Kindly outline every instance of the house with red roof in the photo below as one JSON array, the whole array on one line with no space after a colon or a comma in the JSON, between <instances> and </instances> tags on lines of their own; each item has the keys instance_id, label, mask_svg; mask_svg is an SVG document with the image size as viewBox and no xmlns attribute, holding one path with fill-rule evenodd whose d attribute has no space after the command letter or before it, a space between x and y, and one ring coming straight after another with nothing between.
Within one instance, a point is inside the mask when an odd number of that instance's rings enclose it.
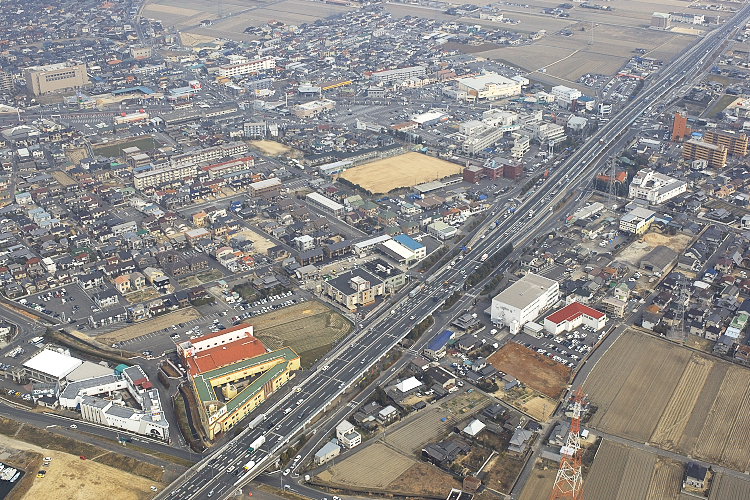
<instances>
[{"instance_id":1,"label":"house with red roof","mask_svg":"<svg viewBox=\"0 0 750 500\"><path fill-rule=\"evenodd\" d=\"M551 314L545 318L544 325L545 331L557 335L563 332L573 330L582 325L591 328L595 331L599 330L605 326L607 319L606 314L588 306L578 302L574 302Z\"/></svg>"}]
</instances>

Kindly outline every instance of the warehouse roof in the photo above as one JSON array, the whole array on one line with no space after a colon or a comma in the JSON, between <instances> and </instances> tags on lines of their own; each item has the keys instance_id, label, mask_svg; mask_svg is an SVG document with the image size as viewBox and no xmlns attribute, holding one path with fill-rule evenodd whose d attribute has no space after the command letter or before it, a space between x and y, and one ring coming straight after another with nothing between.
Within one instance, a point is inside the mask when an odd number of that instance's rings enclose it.
<instances>
[{"instance_id":1,"label":"warehouse roof","mask_svg":"<svg viewBox=\"0 0 750 500\"><path fill-rule=\"evenodd\" d=\"M557 281L546 278L532 273L529 273L520 279L494 297L492 301L498 301L519 309L523 309L527 307L549 290L550 288L559 286Z\"/></svg>"},{"instance_id":2,"label":"warehouse roof","mask_svg":"<svg viewBox=\"0 0 750 500\"><path fill-rule=\"evenodd\" d=\"M63 378L83 363L82 360L51 350L46 349L41 351L23 364L24 367L46 374L59 379Z\"/></svg>"}]
</instances>

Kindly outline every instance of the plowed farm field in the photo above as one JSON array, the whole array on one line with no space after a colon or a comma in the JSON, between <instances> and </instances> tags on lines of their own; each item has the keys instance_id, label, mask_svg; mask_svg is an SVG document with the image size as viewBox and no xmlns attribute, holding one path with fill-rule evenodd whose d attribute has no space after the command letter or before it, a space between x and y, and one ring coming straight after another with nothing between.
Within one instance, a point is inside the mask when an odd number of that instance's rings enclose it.
<instances>
[{"instance_id":1,"label":"plowed farm field","mask_svg":"<svg viewBox=\"0 0 750 500\"><path fill-rule=\"evenodd\" d=\"M598 409L589 422L590 427L642 443L648 443L661 448L740 471L750 469L750 407L750 369L715 359L649 335L629 331L622 335L596 365L584 384L584 389L590 400Z\"/></svg>"},{"instance_id":2,"label":"plowed farm field","mask_svg":"<svg viewBox=\"0 0 750 500\"><path fill-rule=\"evenodd\" d=\"M684 465L679 462L660 457L653 453L603 439L592 466L585 480L586 498L614 500L678 500L680 494Z\"/></svg>"}]
</instances>

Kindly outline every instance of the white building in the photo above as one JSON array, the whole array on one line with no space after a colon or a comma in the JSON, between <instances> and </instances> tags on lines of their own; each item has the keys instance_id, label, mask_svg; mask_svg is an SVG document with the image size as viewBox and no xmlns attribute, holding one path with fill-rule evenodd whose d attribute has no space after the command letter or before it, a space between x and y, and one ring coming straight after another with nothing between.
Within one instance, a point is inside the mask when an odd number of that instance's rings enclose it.
<instances>
[{"instance_id":1,"label":"white building","mask_svg":"<svg viewBox=\"0 0 750 500\"><path fill-rule=\"evenodd\" d=\"M522 158L531 148L530 137L527 135L519 133L513 133L514 142L511 151L511 156L516 159Z\"/></svg>"},{"instance_id":2,"label":"white building","mask_svg":"<svg viewBox=\"0 0 750 500\"><path fill-rule=\"evenodd\" d=\"M336 426L336 436L340 444L349 449L353 448L361 444L361 436L352 424L346 420L345 420Z\"/></svg>"},{"instance_id":3,"label":"white building","mask_svg":"<svg viewBox=\"0 0 750 500\"><path fill-rule=\"evenodd\" d=\"M654 171L650 169L644 169L639 171L633 179L629 187L629 197L635 199L642 199L646 200L651 204L660 204L687 191L687 183L669 176Z\"/></svg>"},{"instance_id":4,"label":"white building","mask_svg":"<svg viewBox=\"0 0 750 500\"><path fill-rule=\"evenodd\" d=\"M313 205L335 216L342 216L345 212L345 207L342 205L316 192L313 192L306 195L306 200Z\"/></svg>"},{"instance_id":5,"label":"white building","mask_svg":"<svg viewBox=\"0 0 750 500\"><path fill-rule=\"evenodd\" d=\"M551 94L554 96L557 103L565 107L569 107L573 101L581 97L583 95L579 90L562 85L557 86L551 88Z\"/></svg>"},{"instance_id":6,"label":"white building","mask_svg":"<svg viewBox=\"0 0 750 500\"><path fill-rule=\"evenodd\" d=\"M493 323L507 325L513 335L518 333L524 324L537 318L540 314L554 305L559 300L559 282L529 272L519 280L501 292L492 299L491 312L491 319Z\"/></svg>"},{"instance_id":7,"label":"white building","mask_svg":"<svg viewBox=\"0 0 750 500\"><path fill-rule=\"evenodd\" d=\"M376 71L371 74L371 79L376 82L382 83L399 82L412 78L421 77L426 75L426 67L420 65L408 67L386 70Z\"/></svg>"},{"instance_id":8,"label":"white building","mask_svg":"<svg viewBox=\"0 0 750 500\"><path fill-rule=\"evenodd\" d=\"M473 101L481 99L494 100L513 96L520 95L522 90L522 83L508 78L493 72L489 72L479 76L462 78L457 79L458 86L458 90L466 93L466 100Z\"/></svg>"},{"instance_id":9,"label":"white building","mask_svg":"<svg viewBox=\"0 0 750 500\"><path fill-rule=\"evenodd\" d=\"M518 120L518 114L514 112L498 109L491 109L483 112L481 121L486 124L492 126L509 126L515 124Z\"/></svg>"},{"instance_id":10,"label":"white building","mask_svg":"<svg viewBox=\"0 0 750 500\"><path fill-rule=\"evenodd\" d=\"M465 140L462 146L463 152L467 154L477 154L489 147L501 141L504 135L505 131L503 128L484 125L480 128L474 129L470 135Z\"/></svg>"},{"instance_id":11,"label":"white building","mask_svg":"<svg viewBox=\"0 0 750 500\"><path fill-rule=\"evenodd\" d=\"M246 323L241 324L187 341L182 342L176 346L178 353L182 359L194 356L199 353L220 346L231 344L239 340L249 338L253 336L253 326Z\"/></svg>"},{"instance_id":12,"label":"white building","mask_svg":"<svg viewBox=\"0 0 750 500\"><path fill-rule=\"evenodd\" d=\"M544 325L544 329L549 333L557 335L563 332L573 330L583 325L598 331L606 325L607 318L606 314L602 312L585 305L578 302L573 302L545 318Z\"/></svg>"},{"instance_id":13,"label":"white building","mask_svg":"<svg viewBox=\"0 0 750 500\"><path fill-rule=\"evenodd\" d=\"M232 77L256 73L273 69L276 67L275 58L270 57L260 59L221 66L219 66L218 75L222 77Z\"/></svg>"},{"instance_id":14,"label":"white building","mask_svg":"<svg viewBox=\"0 0 750 500\"><path fill-rule=\"evenodd\" d=\"M637 207L632 210L621 217L619 224L619 229L624 232L639 235L646 232L655 218L655 212L641 207Z\"/></svg>"},{"instance_id":15,"label":"white building","mask_svg":"<svg viewBox=\"0 0 750 500\"><path fill-rule=\"evenodd\" d=\"M115 370L111 374L100 376L69 383L60 393L59 402L62 407L70 409L80 409L83 420L166 441L169 441L169 425L164 415L158 391L149 380L145 373L138 365ZM128 399L134 401L138 407L126 406L121 391L127 391Z\"/></svg>"},{"instance_id":16,"label":"white building","mask_svg":"<svg viewBox=\"0 0 750 500\"><path fill-rule=\"evenodd\" d=\"M23 364L25 376L32 380L40 382L57 382L63 380L66 376L77 368L82 365L83 361L66 354L49 349L44 349L32 357Z\"/></svg>"},{"instance_id":17,"label":"white building","mask_svg":"<svg viewBox=\"0 0 750 500\"><path fill-rule=\"evenodd\" d=\"M534 124L529 127L533 132L534 138L542 144L555 143L563 141L566 137L565 132L565 127L552 123L543 122L543 123Z\"/></svg>"}]
</instances>

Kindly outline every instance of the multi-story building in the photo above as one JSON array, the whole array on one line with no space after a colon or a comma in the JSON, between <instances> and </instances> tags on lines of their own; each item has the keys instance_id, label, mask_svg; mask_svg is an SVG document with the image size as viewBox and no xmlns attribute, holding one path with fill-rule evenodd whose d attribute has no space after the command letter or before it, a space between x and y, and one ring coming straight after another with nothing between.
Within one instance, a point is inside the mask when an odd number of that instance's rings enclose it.
<instances>
[{"instance_id":1,"label":"multi-story building","mask_svg":"<svg viewBox=\"0 0 750 500\"><path fill-rule=\"evenodd\" d=\"M24 76L28 90L32 95L39 95L54 92L79 89L89 84L89 78L87 73L86 64L81 64L58 63L44 66L35 66L24 69Z\"/></svg>"},{"instance_id":2,"label":"multi-story building","mask_svg":"<svg viewBox=\"0 0 750 500\"><path fill-rule=\"evenodd\" d=\"M133 184L136 189L141 190L146 188L183 180L188 178L195 177L197 170L196 164L172 165L164 165L157 167L150 164L134 169L133 177Z\"/></svg>"},{"instance_id":3,"label":"multi-story building","mask_svg":"<svg viewBox=\"0 0 750 500\"><path fill-rule=\"evenodd\" d=\"M344 214L346 210L344 206L318 193L313 192L306 195L306 200L314 206L338 217Z\"/></svg>"},{"instance_id":4,"label":"multi-story building","mask_svg":"<svg viewBox=\"0 0 750 500\"><path fill-rule=\"evenodd\" d=\"M649 228L655 217L655 212L641 207L637 207L632 210L621 217L619 224L619 229L624 232L637 235L644 234Z\"/></svg>"},{"instance_id":5,"label":"multi-story building","mask_svg":"<svg viewBox=\"0 0 750 500\"><path fill-rule=\"evenodd\" d=\"M511 334L516 334L527 323L537 318L540 314L554 305L559 300L559 282L529 272L523 277L498 294L492 299L491 310L491 319L493 323L502 324L509 327Z\"/></svg>"},{"instance_id":6,"label":"multi-story building","mask_svg":"<svg viewBox=\"0 0 750 500\"><path fill-rule=\"evenodd\" d=\"M643 169L638 172L631 182L629 189L629 197L635 199L643 199L654 205L663 203L676 196L683 193L687 190L687 184L685 182L654 171L650 169Z\"/></svg>"},{"instance_id":7,"label":"multi-story building","mask_svg":"<svg viewBox=\"0 0 750 500\"><path fill-rule=\"evenodd\" d=\"M253 166L255 161L254 157L250 156L237 159L216 163L200 167L200 171L208 174L210 180L221 178L229 174L235 173L247 170Z\"/></svg>"},{"instance_id":8,"label":"multi-story building","mask_svg":"<svg viewBox=\"0 0 750 500\"><path fill-rule=\"evenodd\" d=\"M249 194L253 197L273 198L279 195L282 184L279 178L275 177L251 183L248 187Z\"/></svg>"},{"instance_id":9,"label":"multi-story building","mask_svg":"<svg viewBox=\"0 0 750 500\"><path fill-rule=\"evenodd\" d=\"M530 142L530 137L527 135L519 133L513 133L514 141L513 145L511 149L511 156L516 159L520 159L529 151L531 147Z\"/></svg>"},{"instance_id":10,"label":"multi-story building","mask_svg":"<svg viewBox=\"0 0 750 500\"><path fill-rule=\"evenodd\" d=\"M372 80L379 83L387 83L398 82L410 79L411 78L422 77L426 75L426 67L419 65L413 66L388 70L375 71L371 75Z\"/></svg>"},{"instance_id":11,"label":"multi-story building","mask_svg":"<svg viewBox=\"0 0 750 500\"><path fill-rule=\"evenodd\" d=\"M736 133L729 131L706 131L703 136L703 140L714 145L726 147L729 155L736 156L746 156L748 152L748 137L743 133Z\"/></svg>"},{"instance_id":12,"label":"multi-story building","mask_svg":"<svg viewBox=\"0 0 750 500\"><path fill-rule=\"evenodd\" d=\"M171 165L176 166L191 165L225 159L233 156L244 155L248 152L248 144L238 141L228 143L172 156L170 160Z\"/></svg>"},{"instance_id":13,"label":"multi-story building","mask_svg":"<svg viewBox=\"0 0 750 500\"><path fill-rule=\"evenodd\" d=\"M672 137L672 141L682 140L686 137L690 136L692 131L688 124L688 117L686 113L676 112L674 116L673 122Z\"/></svg>"},{"instance_id":14,"label":"multi-story building","mask_svg":"<svg viewBox=\"0 0 750 500\"><path fill-rule=\"evenodd\" d=\"M4 71L0 70L0 92L4 93L11 94L15 91L14 83L12 74Z\"/></svg>"},{"instance_id":15,"label":"multi-story building","mask_svg":"<svg viewBox=\"0 0 750 500\"><path fill-rule=\"evenodd\" d=\"M467 137L462 146L463 152L467 154L477 154L489 147L497 143L503 138L505 131L502 127L494 127L486 125L481 125L483 126L473 129L471 134Z\"/></svg>"},{"instance_id":16,"label":"multi-story building","mask_svg":"<svg viewBox=\"0 0 750 500\"><path fill-rule=\"evenodd\" d=\"M262 72L274 69L276 66L275 58L271 57L264 58L232 64L220 66L217 74L222 77L233 77Z\"/></svg>"},{"instance_id":17,"label":"multi-story building","mask_svg":"<svg viewBox=\"0 0 750 500\"><path fill-rule=\"evenodd\" d=\"M683 144L683 159L688 161L699 160L705 160L710 168L718 169L722 169L726 166L728 154L728 148L722 145L717 145L704 141L696 139L690 139Z\"/></svg>"},{"instance_id":18,"label":"multi-story building","mask_svg":"<svg viewBox=\"0 0 750 500\"><path fill-rule=\"evenodd\" d=\"M491 72L479 76L462 78L457 80L459 92L464 92L467 100L474 101L482 99L493 100L509 97L521 94L522 86L520 82L505 77L496 73Z\"/></svg>"},{"instance_id":19,"label":"multi-story building","mask_svg":"<svg viewBox=\"0 0 750 500\"><path fill-rule=\"evenodd\" d=\"M307 118L316 116L326 111L334 110L335 106L335 102L328 99L322 99L296 105L292 108L292 112L296 118Z\"/></svg>"},{"instance_id":20,"label":"multi-story building","mask_svg":"<svg viewBox=\"0 0 750 500\"><path fill-rule=\"evenodd\" d=\"M343 305L352 311L357 310L358 306L365 306L374 303L377 296L385 295L385 285L381 279L362 268L357 268L325 281L323 284L323 292L337 302Z\"/></svg>"},{"instance_id":21,"label":"multi-story building","mask_svg":"<svg viewBox=\"0 0 750 500\"><path fill-rule=\"evenodd\" d=\"M664 30L669 29L671 17L669 13L653 12L651 20L651 26L652 28Z\"/></svg>"},{"instance_id":22,"label":"multi-story building","mask_svg":"<svg viewBox=\"0 0 750 500\"><path fill-rule=\"evenodd\" d=\"M579 90L562 85L559 85L551 88L551 94L554 96L557 103L565 107L570 107L573 102L577 99L583 95Z\"/></svg>"}]
</instances>

